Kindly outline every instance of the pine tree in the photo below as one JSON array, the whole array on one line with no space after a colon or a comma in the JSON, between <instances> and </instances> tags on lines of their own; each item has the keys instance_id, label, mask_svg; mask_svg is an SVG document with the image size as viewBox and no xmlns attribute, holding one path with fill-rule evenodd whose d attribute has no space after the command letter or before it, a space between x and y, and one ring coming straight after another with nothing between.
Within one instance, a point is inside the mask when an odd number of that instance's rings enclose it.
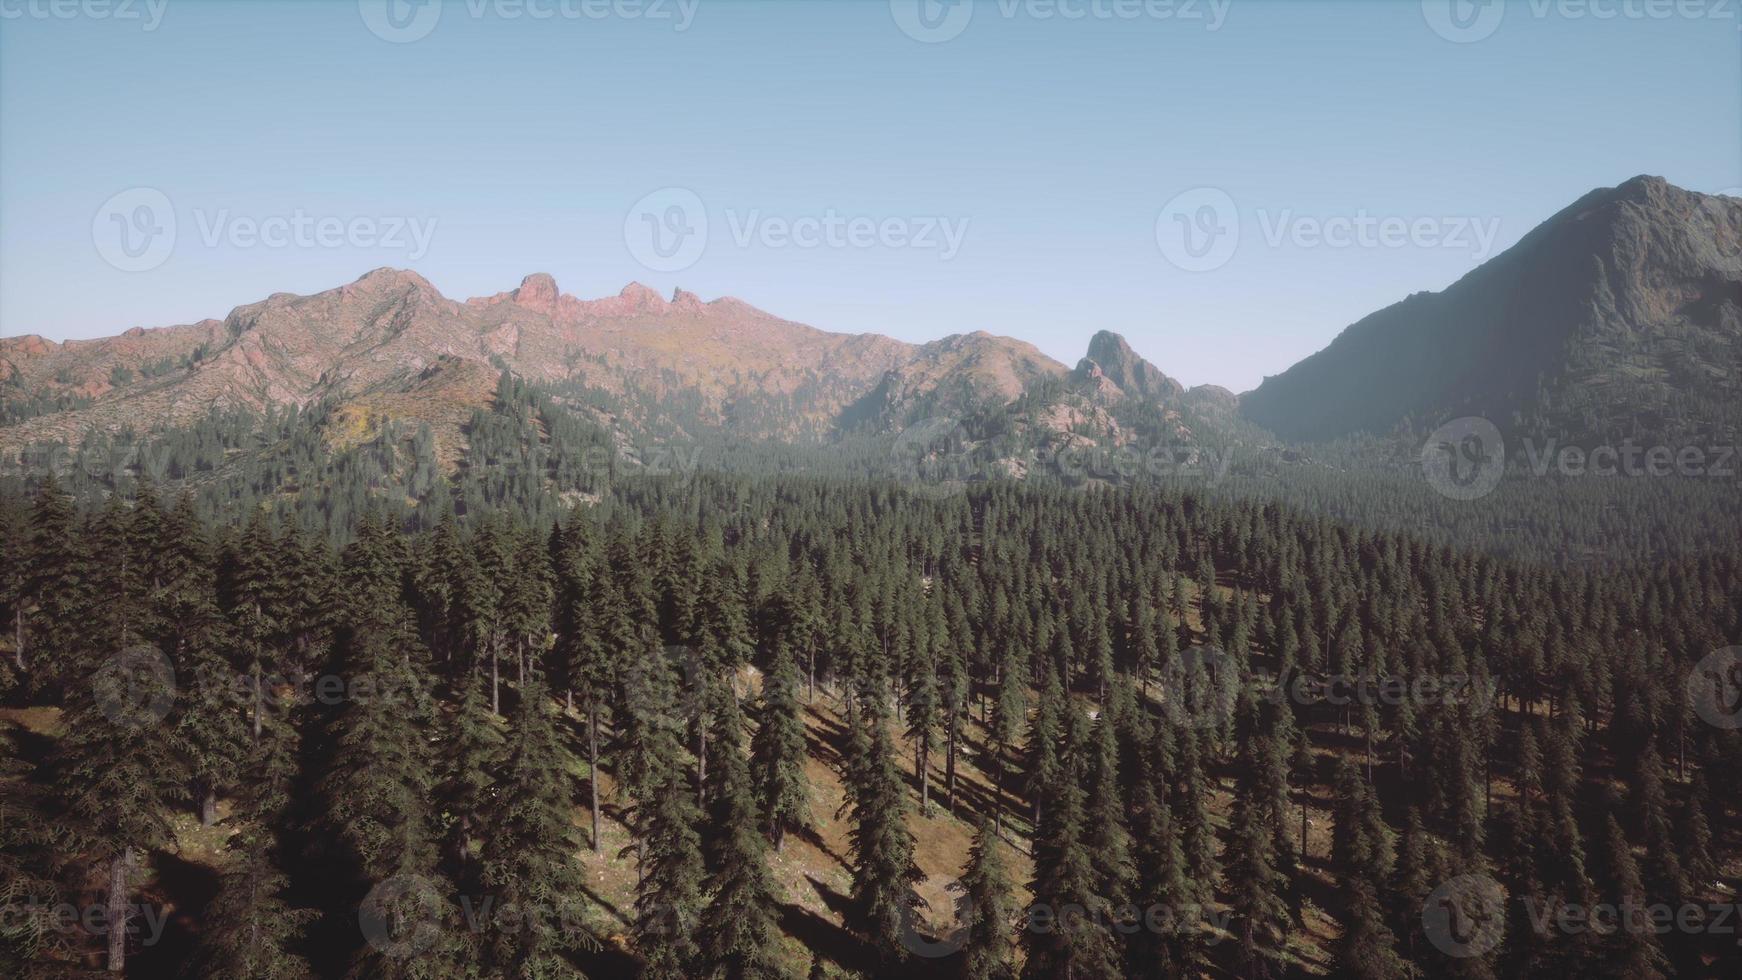
<instances>
[{"instance_id":1,"label":"pine tree","mask_svg":"<svg viewBox=\"0 0 1742 980\"><path fill-rule=\"evenodd\" d=\"M805 772L808 750L803 720L797 694L798 676L788 647L783 642L775 647L772 661L764 675L759 716L760 724L752 739L751 773L760 810L759 822L778 853L788 832L808 828L810 824L809 788Z\"/></svg>"},{"instance_id":2,"label":"pine tree","mask_svg":"<svg viewBox=\"0 0 1742 980\"><path fill-rule=\"evenodd\" d=\"M1189 975L1201 947L1200 926L1203 911L1196 907L1173 812L1165 799L1165 743L1158 733L1152 733L1137 777L1132 799L1135 880L1134 891L1137 907L1148 920L1153 910L1154 920L1133 936L1130 946L1130 971L1134 976L1161 979Z\"/></svg>"},{"instance_id":3,"label":"pine tree","mask_svg":"<svg viewBox=\"0 0 1742 980\"><path fill-rule=\"evenodd\" d=\"M1129 833L1124 822L1126 808L1122 797L1118 767L1119 747L1111 712L1104 710L1093 729L1086 804L1085 844L1090 853L1100 894L1115 907L1123 906L1128 900L1133 872L1131 861Z\"/></svg>"},{"instance_id":4,"label":"pine tree","mask_svg":"<svg viewBox=\"0 0 1742 980\"><path fill-rule=\"evenodd\" d=\"M1058 776L1047 790L1051 803L1043 812L1034 839L1034 876L1030 889L1036 905L1052 913L1045 925L1032 922L1022 937L1027 954L1022 975L1027 978L1073 977L1083 980L1112 980L1123 975L1122 956L1110 928L1111 904L1099 890L1093 863L1084 841L1084 795L1080 781L1086 769L1090 723L1074 706L1070 711L1066 753Z\"/></svg>"},{"instance_id":5,"label":"pine tree","mask_svg":"<svg viewBox=\"0 0 1742 980\"><path fill-rule=\"evenodd\" d=\"M51 472L45 479L36 496L28 522L29 534L23 553L27 570L22 584L23 596L15 612L15 660L31 692L58 692L62 687L83 683L83 672L90 667L80 649L84 614L91 601L90 585L81 574L85 558L83 537L78 534L73 507Z\"/></svg>"},{"instance_id":6,"label":"pine tree","mask_svg":"<svg viewBox=\"0 0 1742 980\"><path fill-rule=\"evenodd\" d=\"M203 825L210 826L216 819L217 793L232 786L249 753L250 737L232 672L221 651L228 638L217 603L213 553L188 497L183 497L176 511L156 530L149 527L161 521L153 506L143 506L135 515L135 529L142 542L155 536L159 539L150 552L146 585L149 592L149 625L155 645L171 654L186 690L173 727L176 750L187 766L191 793Z\"/></svg>"},{"instance_id":7,"label":"pine tree","mask_svg":"<svg viewBox=\"0 0 1742 980\"><path fill-rule=\"evenodd\" d=\"M1175 818L1179 827L1189 880L1193 886L1193 905L1206 908L1216 899L1216 885L1221 876L1221 865L1217 855L1216 836L1209 809L1210 781L1202 767L1197 730L1188 725L1179 732L1180 774L1179 791L1172 799Z\"/></svg>"},{"instance_id":8,"label":"pine tree","mask_svg":"<svg viewBox=\"0 0 1742 980\"><path fill-rule=\"evenodd\" d=\"M27 978L84 951L72 949L71 938L58 920L57 911L67 899L60 885L66 859L66 833L56 817L53 796L19 752L11 725L0 726L0 784L6 788L0 795L0 973Z\"/></svg>"},{"instance_id":9,"label":"pine tree","mask_svg":"<svg viewBox=\"0 0 1742 980\"><path fill-rule=\"evenodd\" d=\"M619 774L631 801L630 821L634 832L639 880L636 899L636 938L643 960L643 975L656 980L682 980L695 969L700 953L697 937L703 905L704 866L699 833L700 814L684 761L674 679L658 647L625 664L624 724L619 733Z\"/></svg>"},{"instance_id":10,"label":"pine tree","mask_svg":"<svg viewBox=\"0 0 1742 980\"><path fill-rule=\"evenodd\" d=\"M883 695L869 684L856 700L857 710L852 713L844 808L849 811L853 828L850 834L853 879L852 898L858 919L874 952L887 965L903 960L902 930L908 926L919 900L913 888L921 876L914 862L914 839L906 823L907 807L904 787L894 759L894 748L881 707Z\"/></svg>"},{"instance_id":11,"label":"pine tree","mask_svg":"<svg viewBox=\"0 0 1742 980\"><path fill-rule=\"evenodd\" d=\"M992 779L994 787L994 831L1002 838L1006 806L1005 799L1010 772L1009 755L1022 736L1027 710L1027 694L1022 666L1028 658L1013 649L1000 665L989 735L989 745L983 767Z\"/></svg>"},{"instance_id":12,"label":"pine tree","mask_svg":"<svg viewBox=\"0 0 1742 980\"><path fill-rule=\"evenodd\" d=\"M361 907L391 926L384 936L364 933L371 940L354 953L351 975L414 979L440 977L456 951L447 931L437 928L437 940L414 957L397 955L401 925L423 923L425 895L445 896L450 888L439 871L436 814L430 804L436 779L429 733L434 718L420 645L409 625L410 614L399 597L397 564L390 542L378 526L366 519L346 556L347 604L337 637L339 673L347 682L347 696L337 705L323 733L331 747L316 782L320 811L313 832L317 864L345 869L337 884L357 899L334 902L334 917L355 921Z\"/></svg>"},{"instance_id":13,"label":"pine tree","mask_svg":"<svg viewBox=\"0 0 1742 980\"><path fill-rule=\"evenodd\" d=\"M1034 719L1030 726L1024 756L1024 792L1032 802L1034 826L1038 828L1044 815L1045 803L1062 774L1057 750L1062 732L1060 712L1065 698L1056 673L1048 668L1041 690Z\"/></svg>"},{"instance_id":14,"label":"pine tree","mask_svg":"<svg viewBox=\"0 0 1742 980\"><path fill-rule=\"evenodd\" d=\"M1261 800L1260 771L1274 750L1259 727L1257 703L1249 696L1242 700L1238 723L1240 735L1235 796L1230 824L1226 873L1235 939L1235 970L1247 980L1259 980L1276 975L1274 946L1283 935L1289 910L1281 899L1287 880L1276 868L1275 831L1265 820L1267 801Z\"/></svg>"},{"instance_id":15,"label":"pine tree","mask_svg":"<svg viewBox=\"0 0 1742 980\"><path fill-rule=\"evenodd\" d=\"M1631 846L1613 813L1620 801L1612 800L1611 812L1605 819L1596 878L1605 903L1621 911L1621 921L1614 924L1613 934L1606 938L1601 969L1604 975L1631 980L1662 980L1667 974L1669 963L1653 930L1653 923L1647 912L1648 897Z\"/></svg>"},{"instance_id":16,"label":"pine tree","mask_svg":"<svg viewBox=\"0 0 1742 980\"><path fill-rule=\"evenodd\" d=\"M294 728L276 712L265 716L262 735L251 751L244 793L231 819L240 825L227 844L233 860L208 908L190 974L198 980L301 980L312 975L308 963L297 951L314 910L293 907L286 896L291 882L285 868L282 835L279 829L287 815L297 771L298 736Z\"/></svg>"},{"instance_id":17,"label":"pine tree","mask_svg":"<svg viewBox=\"0 0 1742 980\"><path fill-rule=\"evenodd\" d=\"M1012 980L1015 976L1012 930L1017 908L996 829L992 822L981 820L961 881L965 916L962 922L962 977L966 980Z\"/></svg>"},{"instance_id":18,"label":"pine tree","mask_svg":"<svg viewBox=\"0 0 1742 980\"><path fill-rule=\"evenodd\" d=\"M140 702L117 709L114 699L124 696L113 688L94 694L84 685L72 686L53 783L61 798L61 818L102 868L106 878L109 930L108 965L111 972L123 971L126 957L125 931L128 909L133 877L145 850L166 840L170 831L164 815L169 803L186 799L184 772L147 708L143 716L129 717L124 714L139 709ZM112 684L138 693L170 679L153 667L155 659L143 653L139 661L101 670L91 684L103 689Z\"/></svg>"},{"instance_id":19,"label":"pine tree","mask_svg":"<svg viewBox=\"0 0 1742 980\"><path fill-rule=\"evenodd\" d=\"M908 736L914 747L915 770L919 784L919 805L921 813L928 812L930 804L930 786L929 773L931 756L934 750L939 726L940 698L937 670L929 643L925 642L922 635L922 640L909 666L909 676L907 686L907 702Z\"/></svg>"},{"instance_id":20,"label":"pine tree","mask_svg":"<svg viewBox=\"0 0 1742 980\"><path fill-rule=\"evenodd\" d=\"M567 960L568 953L595 945L583 896L585 884L575 857L578 846L571 820L572 797L566 776L573 764L561 742L543 683L533 680L524 686L508 735L507 751L498 786L483 817L479 880L494 909L518 911L512 922L499 915L492 923L481 953L493 975L539 979L583 976ZM482 695L479 689L475 711L481 713Z\"/></svg>"},{"instance_id":21,"label":"pine tree","mask_svg":"<svg viewBox=\"0 0 1742 980\"><path fill-rule=\"evenodd\" d=\"M775 887L767 865L768 843L758 828L760 819L743 746L744 720L735 700L722 684L712 686L714 731L709 741L713 785L705 835L708 872L705 890L710 896L699 942L710 974L728 980L770 980L786 976L773 952L777 929Z\"/></svg>"},{"instance_id":22,"label":"pine tree","mask_svg":"<svg viewBox=\"0 0 1742 980\"><path fill-rule=\"evenodd\" d=\"M1386 895L1395 867L1389 829L1385 825L1373 790L1357 774L1347 758L1340 760L1336 781L1337 804L1331 863L1340 887L1338 915L1344 927L1333 952L1339 973L1368 980L1388 980L1407 976L1406 966L1396 950L1397 940L1386 920Z\"/></svg>"},{"instance_id":23,"label":"pine tree","mask_svg":"<svg viewBox=\"0 0 1742 980\"><path fill-rule=\"evenodd\" d=\"M473 850L480 817L493 805L496 778L506 742L489 710L482 676L470 670L462 684L455 707L442 737L439 762L440 782L436 789L440 823L444 828L445 856L454 880L466 886L473 882Z\"/></svg>"}]
</instances>

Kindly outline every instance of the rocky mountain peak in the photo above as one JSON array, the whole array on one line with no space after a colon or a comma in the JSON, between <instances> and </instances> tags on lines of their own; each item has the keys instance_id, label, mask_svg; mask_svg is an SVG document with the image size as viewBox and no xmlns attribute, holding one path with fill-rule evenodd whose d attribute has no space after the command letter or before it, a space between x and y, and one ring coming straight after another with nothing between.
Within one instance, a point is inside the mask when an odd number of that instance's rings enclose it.
<instances>
[{"instance_id":1,"label":"rocky mountain peak","mask_svg":"<svg viewBox=\"0 0 1742 980\"><path fill-rule=\"evenodd\" d=\"M546 273L533 273L523 278L520 286L513 291L511 295L513 302L522 307L548 313L556 306L560 296L560 292L553 277Z\"/></svg>"},{"instance_id":2,"label":"rocky mountain peak","mask_svg":"<svg viewBox=\"0 0 1742 980\"><path fill-rule=\"evenodd\" d=\"M1091 338L1086 356L1077 368L1078 379L1099 383L1102 378L1117 388L1122 394L1164 400L1176 397L1184 391L1182 387L1135 352L1120 334L1102 329Z\"/></svg>"}]
</instances>

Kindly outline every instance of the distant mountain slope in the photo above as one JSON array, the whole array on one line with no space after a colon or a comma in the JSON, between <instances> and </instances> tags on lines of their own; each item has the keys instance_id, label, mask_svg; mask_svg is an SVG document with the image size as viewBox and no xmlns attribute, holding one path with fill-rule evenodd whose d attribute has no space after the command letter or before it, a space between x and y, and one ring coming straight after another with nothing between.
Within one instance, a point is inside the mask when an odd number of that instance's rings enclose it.
<instances>
[{"instance_id":1,"label":"distant mountain slope","mask_svg":"<svg viewBox=\"0 0 1742 980\"><path fill-rule=\"evenodd\" d=\"M462 303L449 300L416 273L382 268L342 287L310 296L279 295L234 310L225 320L157 330L132 330L116 338L54 344L32 336L0 339L0 380L32 396L61 393L93 400L89 406L30 419L0 431L5 442L76 435L86 428L180 424L216 405L306 404L326 398L344 400L413 389L426 370L447 359L506 369L541 383L570 379L605 391L685 389L695 395L697 411L723 420L733 400L747 395L792 399L801 410L772 436L793 437L826 429L840 407L869 390L888 370L911 359L915 348L885 337L831 334L766 314L731 298L707 303L680 291L671 302L634 283L617 296L588 302L559 293L549 275L531 275L514 291Z\"/></svg>"},{"instance_id":2,"label":"distant mountain slope","mask_svg":"<svg viewBox=\"0 0 1742 980\"><path fill-rule=\"evenodd\" d=\"M1614 188L1593 191L1442 292L1418 294L1353 324L1328 346L1240 398L1245 417L1287 439L1322 440L1352 433L1431 428L1450 415L1484 415L1503 425L1522 425L1585 437L1620 438L1646 431L1692 431L1714 426L1733 435L1742 407L1742 200L1687 192L1654 177L1638 177Z\"/></svg>"},{"instance_id":3,"label":"distant mountain slope","mask_svg":"<svg viewBox=\"0 0 1742 980\"><path fill-rule=\"evenodd\" d=\"M381 268L347 285L310 296L281 294L235 309L226 319L58 344L33 336L0 339L0 396L12 399L0 435L3 448L50 440L76 443L88 431L145 430L186 425L216 407L333 404L345 429L334 441L354 441L388 418L428 424L450 460L470 410L490 404L496 375L505 370L545 387L607 428L678 439L703 437L821 444L846 433L894 433L921 416L994 416L1043 388L1025 403L1030 429L1087 432L1097 439L1120 437L1106 406L1176 408L1184 391L1112 333L1097 333L1076 373L1024 342L975 331L916 346L876 334L838 334L785 320L728 297L707 302L680 290L669 300L633 282L617 296L585 301L562 293L549 275L531 274L514 290L461 302L448 299L416 273Z\"/></svg>"}]
</instances>

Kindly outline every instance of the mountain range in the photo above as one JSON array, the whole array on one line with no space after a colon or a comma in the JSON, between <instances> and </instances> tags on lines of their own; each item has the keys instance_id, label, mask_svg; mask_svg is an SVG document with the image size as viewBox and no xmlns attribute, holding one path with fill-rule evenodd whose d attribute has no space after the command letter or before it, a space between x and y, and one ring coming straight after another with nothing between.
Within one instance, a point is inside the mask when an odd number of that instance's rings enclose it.
<instances>
[{"instance_id":1,"label":"mountain range","mask_svg":"<svg viewBox=\"0 0 1742 980\"><path fill-rule=\"evenodd\" d=\"M86 431L175 426L202 417L213 407L338 404L339 428L364 432L388 418L429 423L447 459L456 457L471 410L490 403L503 370L558 391L571 406L616 432L823 444L854 432L888 433L923 417L989 417L1031 441L1223 441L1234 438L1297 442L1420 431L1455 415L1483 415L1507 425L1546 425L1584 437L1638 436L1642 428L1735 435L1742 394L1742 200L1697 194L1642 176L1584 197L1442 292L1417 294L1348 326L1329 346L1240 397L1216 386L1183 387L1109 331L1095 333L1075 367L1057 362L1026 342L976 331L917 345L874 334L837 334L781 318L729 297L706 301L680 289L669 299L635 282L615 296L586 300L562 293L549 274L528 275L514 290L462 301L449 299L415 272L379 268L346 285L309 296L276 294L217 320L58 343L33 335L0 338L0 396L13 403L0 417L0 447L79 438Z\"/></svg>"}]
</instances>

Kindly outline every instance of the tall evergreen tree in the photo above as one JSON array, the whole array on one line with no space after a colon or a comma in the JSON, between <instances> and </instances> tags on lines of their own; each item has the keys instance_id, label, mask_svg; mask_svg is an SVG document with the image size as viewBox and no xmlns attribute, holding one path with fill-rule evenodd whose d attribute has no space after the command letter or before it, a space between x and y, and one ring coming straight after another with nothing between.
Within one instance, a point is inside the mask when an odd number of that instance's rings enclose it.
<instances>
[{"instance_id":1,"label":"tall evergreen tree","mask_svg":"<svg viewBox=\"0 0 1742 980\"><path fill-rule=\"evenodd\" d=\"M1111 930L1111 903L1099 888L1093 862L1085 843L1084 793L1080 785L1087 766L1089 722L1079 709L1069 709L1069 733L1063 765L1048 793L1051 804L1043 810L1034 845L1034 876L1030 889L1035 903L1047 912L1045 924L1030 923L1022 938L1027 955L1022 975L1027 978L1069 977L1084 980L1109 980L1123 976L1122 956Z\"/></svg>"},{"instance_id":2,"label":"tall evergreen tree","mask_svg":"<svg viewBox=\"0 0 1742 980\"><path fill-rule=\"evenodd\" d=\"M561 742L545 687L536 679L525 684L511 724L499 784L484 813L478 878L497 913L480 951L492 975L541 980L583 976L568 960L569 953L596 945L584 896L585 884L575 857L578 846L571 818L572 797L566 776L573 764ZM512 920L505 919L505 910L517 910ZM482 708L481 691L474 696Z\"/></svg>"},{"instance_id":3,"label":"tall evergreen tree","mask_svg":"<svg viewBox=\"0 0 1742 980\"><path fill-rule=\"evenodd\" d=\"M209 906L189 973L198 980L301 980L312 975L310 965L299 952L305 928L315 915L314 910L295 907L287 896L290 886L282 831L297 775L298 735L281 713L266 714L262 735L250 753L244 792L231 818L240 825L226 844L233 861L221 878L218 893Z\"/></svg>"},{"instance_id":4,"label":"tall evergreen tree","mask_svg":"<svg viewBox=\"0 0 1742 980\"><path fill-rule=\"evenodd\" d=\"M768 842L759 830L760 818L743 745L745 722L734 698L722 683L712 686L714 732L708 742L713 785L704 838L708 869L705 890L710 896L699 939L703 957L711 975L732 980L771 980L786 976L775 955L776 913L775 886L767 864Z\"/></svg>"},{"instance_id":5,"label":"tall evergreen tree","mask_svg":"<svg viewBox=\"0 0 1742 980\"><path fill-rule=\"evenodd\" d=\"M906 799L882 705L883 694L869 684L860 694L850 721L845 807L853 824L850 836L853 879L852 899L858 920L877 956L887 965L905 958L902 935L919 901L913 887L922 876L914 862L914 840L906 821Z\"/></svg>"},{"instance_id":6,"label":"tall evergreen tree","mask_svg":"<svg viewBox=\"0 0 1742 980\"><path fill-rule=\"evenodd\" d=\"M982 820L976 834L961 881L965 919L962 923L962 980L1012 980L1016 976L1012 928L1018 911L996 828L990 821Z\"/></svg>"},{"instance_id":7,"label":"tall evergreen tree","mask_svg":"<svg viewBox=\"0 0 1742 980\"><path fill-rule=\"evenodd\" d=\"M771 662L764 675L758 728L752 739L751 775L760 809L759 823L778 852L788 832L808 828L811 824L808 781L805 772L805 765L809 755L801 706L798 700L798 676L789 648L781 642L774 649Z\"/></svg>"}]
</instances>

